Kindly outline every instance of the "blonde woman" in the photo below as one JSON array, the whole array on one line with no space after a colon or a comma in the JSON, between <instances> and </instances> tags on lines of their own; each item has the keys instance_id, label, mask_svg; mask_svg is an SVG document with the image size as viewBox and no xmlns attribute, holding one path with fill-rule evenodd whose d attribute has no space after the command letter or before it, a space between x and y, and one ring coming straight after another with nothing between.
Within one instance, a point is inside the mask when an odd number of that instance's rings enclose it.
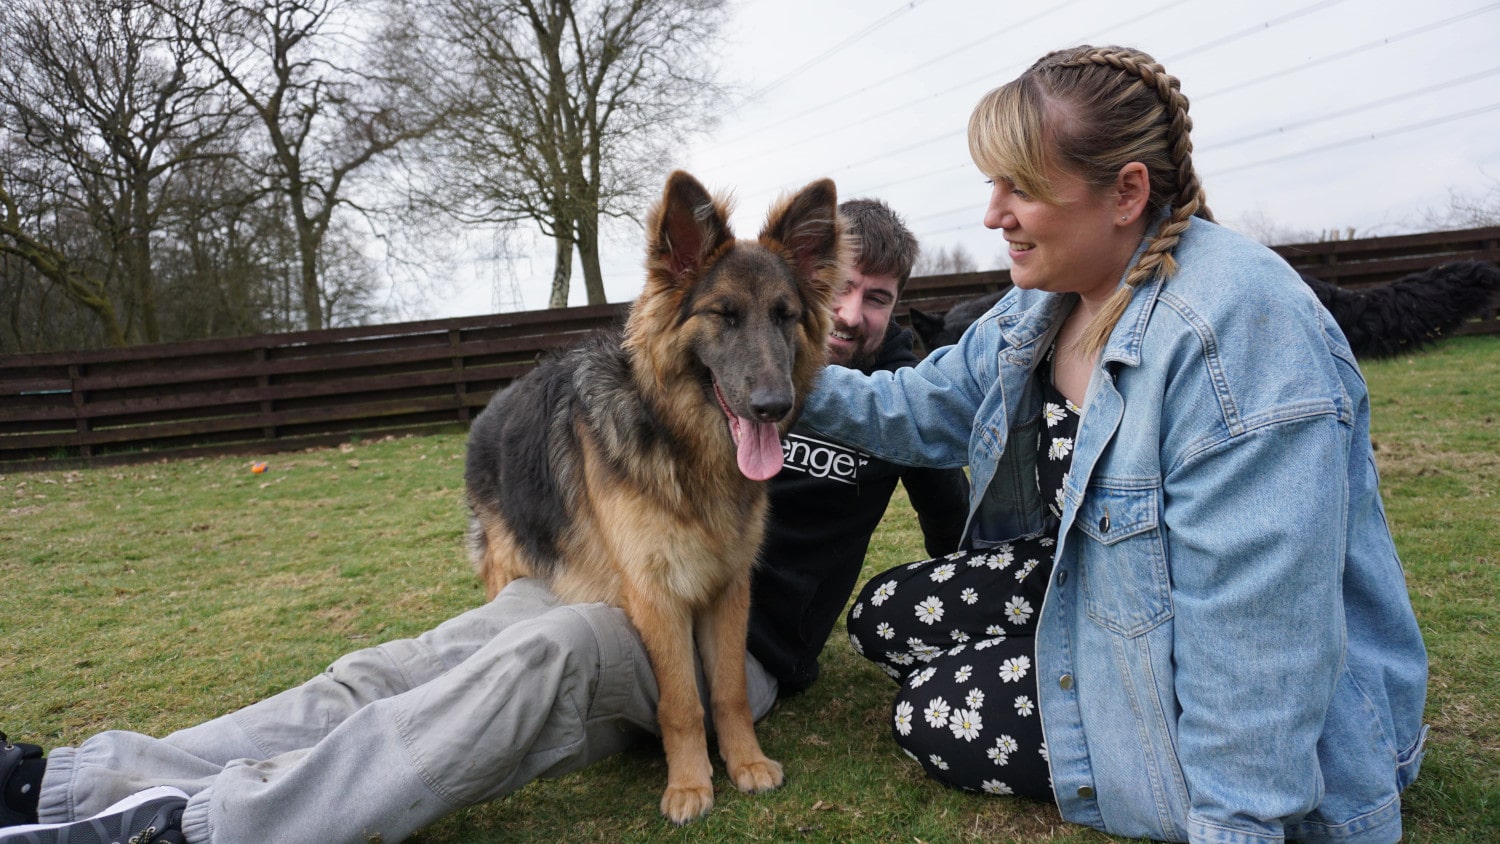
<instances>
[{"instance_id":1,"label":"blonde woman","mask_svg":"<svg viewBox=\"0 0 1500 844\"><path fill-rule=\"evenodd\" d=\"M810 427L883 458L916 466L970 466L972 489L964 552L885 573L868 583L848 618L855 646L902 682L891 718L895 739L935 777L956 787L1055 799L1064 818L1118 835L1176 841L1397 841L1401 835L1399 794L1416 776L1422 752L1426 657L1380 500L1368 431L1369 405L1363 378L1339 329L1292 270L1270 250L1213 223L1192 162L1188 105L1176 79L1139 50L1082 46L1046 55L1017 79L985 95L969 121L970 154L993 186L983 223L1007 239L1015 288L958 341L915 368L869 376L830 366L803 419Z\"/></svg>"}]
</instances>

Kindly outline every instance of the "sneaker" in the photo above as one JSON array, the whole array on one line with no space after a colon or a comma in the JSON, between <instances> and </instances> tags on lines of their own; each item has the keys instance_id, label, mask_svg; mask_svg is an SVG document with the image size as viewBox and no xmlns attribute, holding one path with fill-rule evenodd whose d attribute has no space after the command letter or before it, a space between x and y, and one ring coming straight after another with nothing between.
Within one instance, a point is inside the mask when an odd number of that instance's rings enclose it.
<instances>
[{"instance_id":1,"label":"sneaker","mask_svg":"<svg viewBox=\"0 0 1500 844\"><path fill-rule=\"evenodd\" d=\"M35 812L36 794L30 793L40 784L23 781L11 782L25 763L42 759L43 750L40 746L21 743L12 743L4 733L0 731L0 828L19 824L34 823L36 819ZM36 773L28 771L27 776L34 777Z\"/></svg>"},{"instance_id":2,"label":"sneaker","mask_svg":"<svg viewBox=\"0 0 1500 844\"><path fill-rule=\"evenodd\" d=\"M56 824L39 824L0 828L0 844L186 844L181 829L181 817L189 796L179 789L167 786L158 786L134 794L118 802L91 818L70 823Z\"/></svg>"}]
</instances>

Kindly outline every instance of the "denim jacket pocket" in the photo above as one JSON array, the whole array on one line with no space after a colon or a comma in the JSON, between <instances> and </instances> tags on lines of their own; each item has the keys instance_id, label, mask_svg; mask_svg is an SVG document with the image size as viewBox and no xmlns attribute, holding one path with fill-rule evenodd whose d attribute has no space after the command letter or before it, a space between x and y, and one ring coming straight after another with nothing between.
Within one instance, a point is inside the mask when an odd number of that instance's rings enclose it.
<instances>
[{"instance_id":1,"label":"denim jacket pocket","mask_svg":"<svg viewBox=\"0 0 1500 844\"><path fill-rule=\"evenodd\" d=\"M1079 544L1079 567L1083 580L1084 601L1088 616L1099 625L1129 638L1143 634L1172 616L1170 589L1164 541L1160 520L1160 486L1154 482L1122 483L1107 480L1090 485L1077 511L1074 524L1086 537Z\"/></svg>"}]
</instances>

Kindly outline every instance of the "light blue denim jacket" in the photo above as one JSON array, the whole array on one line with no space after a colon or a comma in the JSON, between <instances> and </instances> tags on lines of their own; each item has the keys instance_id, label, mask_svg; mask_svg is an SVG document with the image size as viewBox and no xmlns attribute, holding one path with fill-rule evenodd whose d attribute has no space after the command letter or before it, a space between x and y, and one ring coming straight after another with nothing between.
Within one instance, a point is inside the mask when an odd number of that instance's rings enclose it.
<instances>
[{"instance_id":1,"label":"light blue denim jacket","mask_svg":"<svg viewBox=\"0 0 1500 844\"><path fill-rule=\"evenodd\" d=\"M1111 337L1089 382L1065 497L1053 578L1040 615L1036 655L1042 720L1056 796L1064 819L1119 835L1177 841L1258 842L1283 840L1394 843L1401 835L1399 792L1416 776L1423 748L1426 655L1378 493L1365 382L1339 329L1292 270L1273 252L1220 226L1195 219L1177 248L1178 271L1169 281L1142 284ZM980 546L1038 531L1042 514L1033 465L1041 402L1032 371L1074 300L1073 296L1014 290L953 345L913 368L873 375L830 366L802 416L806 425L892 462L941 467L969 465L972 481L968 542Z\"/></svg>"}]
</instances>

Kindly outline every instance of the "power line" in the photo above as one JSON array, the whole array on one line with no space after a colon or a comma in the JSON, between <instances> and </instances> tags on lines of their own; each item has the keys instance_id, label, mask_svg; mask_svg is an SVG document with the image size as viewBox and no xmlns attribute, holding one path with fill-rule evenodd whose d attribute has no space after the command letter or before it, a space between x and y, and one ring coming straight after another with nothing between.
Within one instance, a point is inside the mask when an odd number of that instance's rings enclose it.
<instances>
[{"instance_id":1,"label":"power line","mask_svg":"<svg viewBox=\"0 0 1500 844\"><path fill-rule=\"evenodd\" d=\"M1313 154L1415 131L1500 109L1500 101L1491 104L1414 123L1379 132L1353 137L1340 141L1222 169L1208 173L1208 177L1230 173Z\"/></svg>"},{"instance_id":2,"label":"power line","mask_svg":"<svg viewBox=\"0 0 1500 844\"><path fill-rule=\"evenodd\" d=\"M857 89L743 134L739 140L752 138L771 129L816 113L845 101L850 97L867 91L953 57L973 47L988 43L997 36L1012 34L1028 25L1078 2L1078 0L1068 0L1043 12L993 32L968 44L875 81ZM740 159L741 161L754 160L785 152L788 148L826 137L879 119L888 115L1000 76L1007 78L1024 67L1025 63L1015 63L1000 74L990 71L936 92L930 92L849 123L844 123L814 135L800 136L791 144L767 149L762 147L758 152ZM1089 41L1106 32L1138 22L1182 4L1190 0L1170 0L1163 4L1126 20L1117 22L1081 40Z\"/></svg>"},{"instance_id":3,"label":"power line","mask_svg":"<svg viewBox=\"0 0 1500 844\"><path fill-rule=\"evenodd\" d=\"M1081 0L1067 0L1031 17L1003 27L960 47L948 50L942 54L866 84L862 87L845 93L814 106L747 132L743 137L748 138L809 115L818 113L847 99L854 95L863 93L895 80L903 78L914 72L949 59L977 46L988 44L996 37L1014 32L1040 19L1061 11ZM891 112L930 98L925 96L866 118L854 124L847 124L836 131L866 122ZM1176 0L1169 5L1175 5L1187 0ZM826 133L814 137L823 137Z\"/></svg>"},{"instance_id":4,"label":"power line","mask_svg":"<svg viewBox=\"0 0 1500 844\"><path fill-rule=\"evenodd\" d=\"M1229 141L1214 143L1204 149L1216 151L1232 146L1343 117L1460 85L1500 73L1500 65L1482 71L1365 103L1300 121L1239 137Z\"/></svg>"},{"instance_id":5,"label":"power line","mask_svg":"<svg viewBox=\"0 0 1500 844\"><path fill-rule=\"evenodd\" d=\"M1345 1L1343 0L1324 0L1322 2L1300 8L1281 16L1200 45L1184 52L1172 56L1162 63L1174 63L1196 54L1217 48L1273 27L1317 12Z\"/></svg>"},{"instance_id":6,"label":"power line","mask_svg":"<svg viewBox=\"0 0 1500 844\"><path fill-rule=\"evenodd\" d=\"M910 0L906 4L889 13L833 47L798 66L787 73L744 98L743 102L755 100L799 74L844 50L925 2L927 0Z\"/></svg>"},{"instance_id":7,"label":"power line","mask_svg":"<svg viewBox=\"0 0 1500 844\"><path fill-rule=\"evenodd\" d=\"M762 149L741 161L754 160L784 153L792 146L840 132L918 103L962 89L984 80L994 78L993 72L985 74L866 117L855 123L842 125L815 135L800 138L792 144ZM1343 0L1321 0L1280 16L1199 45L1174 56L1175 60L1237 41L1345 1ZM961 135L965 130L961 128L921 142L886 152L858 163L840 167L836 172L871 163L929 143L934 143ZM1173 0L1121 23L1116 23L1102 29L1100 34L1149 17L1179 4L1185 0ZM1036 15L1022 23L1032 23L1043 15ZM1452 23L1468 15L1439 23ZM940 59L933 59L918 67L926 66ZM1095 36L1090 34L1083 41L1094 40ZM882 82L896 77L886 77ZM839 101L834 100L825 105Z\"/></svg>"},{"instance_id":8,"label":"power line","mask_svg":"<svg viewBox=\"0 0 1500 844\"><path fill-rule=\"evenodd\" d=\"M1193 101L1197 102L1226 93L1249 87L1284 76L1392 44L1499 9L1500 3L1493 3L1488 6L1479 8L1417 28L1403 31L1395 35L1373 41L1278 71L1231 85L1205 94L1194 95Z\"/></svg>"}]
</instances>

